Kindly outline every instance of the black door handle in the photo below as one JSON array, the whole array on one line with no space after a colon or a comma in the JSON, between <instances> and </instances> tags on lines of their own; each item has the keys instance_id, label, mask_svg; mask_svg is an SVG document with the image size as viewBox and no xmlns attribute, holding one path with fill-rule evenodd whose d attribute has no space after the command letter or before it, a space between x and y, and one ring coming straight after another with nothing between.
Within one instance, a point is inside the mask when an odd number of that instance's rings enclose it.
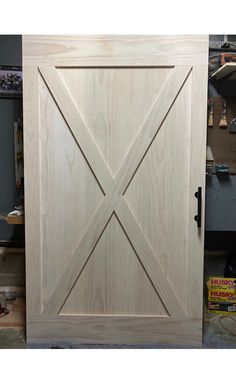
<instances>
[{"instance_id":1,"label":"black door handle","mask_svg":"<svg viewBox=\"0 0 236 384\"><path fill-rule=\"evenodd\" d=\"M202 187L198 187L198 191L195 192L195 197L196 197L198 202L197 211L197 215L194 216L194 218L197 223L197 227L200 228L201 228L201 223L202 201Z\"/></svg>"}]
</instances>

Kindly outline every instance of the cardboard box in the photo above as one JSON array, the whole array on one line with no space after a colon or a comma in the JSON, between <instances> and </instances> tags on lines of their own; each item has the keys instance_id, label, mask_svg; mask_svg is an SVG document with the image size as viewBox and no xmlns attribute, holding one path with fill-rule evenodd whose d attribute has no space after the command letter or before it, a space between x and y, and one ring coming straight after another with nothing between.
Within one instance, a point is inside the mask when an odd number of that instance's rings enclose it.
<instances>
[{"instance_id":1,"label":"cardboard box","mask_svg":"<svg viewBox=\"0 0 236 384\"><path fill-rule=\"evenodd\" d=\"M236 314L236 278L210 277L207 283L208 293L208 313L231 314Z\"/></svg>"}]
</instances>

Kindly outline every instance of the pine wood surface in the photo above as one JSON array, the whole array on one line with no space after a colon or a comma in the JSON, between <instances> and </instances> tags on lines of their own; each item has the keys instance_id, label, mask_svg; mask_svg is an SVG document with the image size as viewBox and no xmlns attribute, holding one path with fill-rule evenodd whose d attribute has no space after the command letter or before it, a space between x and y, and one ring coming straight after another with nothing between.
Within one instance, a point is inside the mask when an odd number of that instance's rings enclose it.
<instances>
[{"instance_id":1,"label":"pine wood surface","mask_svg":"<svg viewBox=\"0 0 236 384\"><path fill-rule=\"evenodd\" d=\"M197 211L197 202L194 194L198 186L202 186L204 195L206 149L207 67L204 62L207 55L207 38L191 37L110 38L30 37L23 38L24 53L25 169L26 210L27 332L28 340L63 339L75 339L84 342L152 342L168 342L201 343L203 249L204 237L204 224L199 231L193 218ZM63 51L61 45L69 42L74 50ZM182 55L175 50L182 41L183 47ZM110 44L109 56L105 48Z\"/></svg>"}]
</instances>

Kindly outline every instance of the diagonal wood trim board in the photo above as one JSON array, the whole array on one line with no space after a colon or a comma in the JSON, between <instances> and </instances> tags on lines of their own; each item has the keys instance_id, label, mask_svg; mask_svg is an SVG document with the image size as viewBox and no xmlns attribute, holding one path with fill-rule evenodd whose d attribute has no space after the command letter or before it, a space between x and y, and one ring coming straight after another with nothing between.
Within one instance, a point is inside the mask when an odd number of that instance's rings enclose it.
<instances>
[{"instance_id":1,"label":"diagonal wood trim board","mask_svg":"<svg viewBox=\"0 0 236 384\"><path fill-rule=\"evenodd\" d=\"M88 130L70 96L63 81L55 68L49 67L40 67L39 69L71 130L83 152L95 175L106 194L101 205L96 212L77 248L49 299L43 311L46 314L54 314L59 312L102 233L111 215L119 204L118 215L122 225L123 219L127 224L127 214L131 221L134 234L128 228L127 233L131 242L135 242L134 248L139 256L143 250L149 255L150 263L145 262L148 258L140 256L147 273L165 306L170 316L181 316L185 313L173 289L164 274L155 255L151 249L122 195L133 175L136 171L145 153L151 144L173 104L192 68L191 66L181 66L173 69L169 77L154 101L151 109L146 116L137 136L119 170L114 180L88 131ZM143 238L143 244L138 240Z\"/></svg>"}]
</instances>

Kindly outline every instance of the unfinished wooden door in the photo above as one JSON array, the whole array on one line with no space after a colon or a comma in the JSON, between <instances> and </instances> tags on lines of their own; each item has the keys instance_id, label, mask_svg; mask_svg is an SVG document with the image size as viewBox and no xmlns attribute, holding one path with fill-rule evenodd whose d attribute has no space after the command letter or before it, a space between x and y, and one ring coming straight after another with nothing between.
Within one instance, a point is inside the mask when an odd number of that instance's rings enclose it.
<instances>
[{"instance_id":1,"label":"unfinished wooden door","mask_svg":"<svg viewBox=\"0 0 236 384\"><path fill-rule=\"evenodd\" d=\"M118 343L159 343L200 345L202 335L203 253L204 222L199 229L193 217L197 214L198 202L195 196L198 187L202 187L202 214L204 218L204 195L206 132L207 61L208 39L204 36L24 36L23 41L24 67L24 121L27 289L27 338L29 342Z\"/></svg>"}]
</instances>

